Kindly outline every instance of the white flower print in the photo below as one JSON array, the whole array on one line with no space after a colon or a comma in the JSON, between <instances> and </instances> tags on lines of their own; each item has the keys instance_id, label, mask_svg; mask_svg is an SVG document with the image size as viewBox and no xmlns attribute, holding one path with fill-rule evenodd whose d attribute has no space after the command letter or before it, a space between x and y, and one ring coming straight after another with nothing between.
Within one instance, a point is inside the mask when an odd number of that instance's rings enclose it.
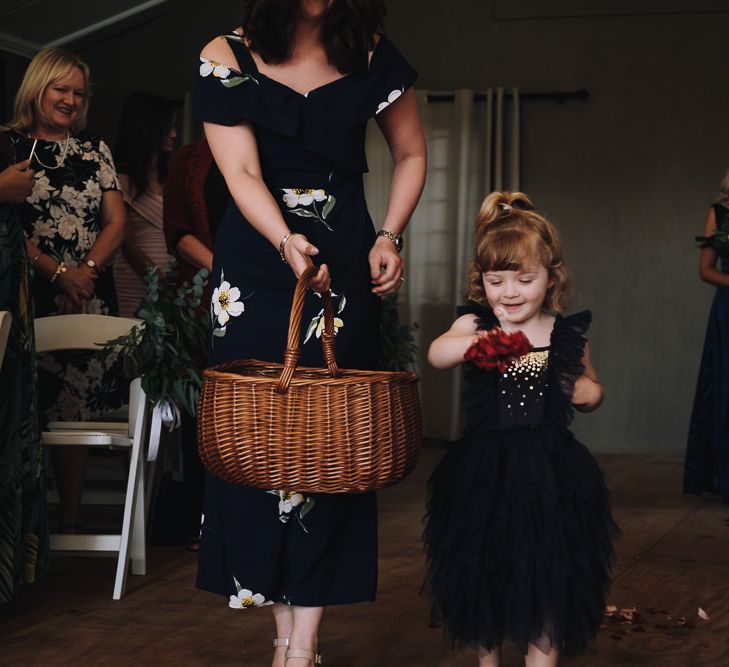
<instances>
[{"instance_id":1,"label":"white flower print","mask_svg":"<svg viewBox=\"0 0 729 667\"><path fill-rule=\"evenodd\" d=\"M278 503L279 519L282 523L288 523L291 518L295 518L298 523L304 532L308 532L302 520L315 504L314 498L304 496L302 493L284 490L271 490L267 492L280 498Z\"/></svg>"},{"instance_id":2,"label":"white flower print","mask_svg":"<svg viewBox=\"0 0 729 667\"><path fill-rule=\"evenodd\" d=\"M380 103L377 108L375 115L379 114L381 112L391 104L397 100L404 92L404 87L402 88L391 91L387 98L387 100Z\"/></svg>"},{"instance_id":3,"label":"white flower print","mask_svg":"<svg viewBox=\"0 0 729 667\"><path fill-rule=\"evenodd\" d=\"M35 177L36 181L30 194L26 200L29 204L37 205L49 200L51 193L54 189L45 173L45 169L40 171L36 172ZM36 206L36 208L41 208L40 206Z\"/></svg>"},{"instance_id":4,"label":"white flower print","mask_svg":"<svg viewBox=\"0 0 729 667\"><path fill-rule=\"evenodd\" d=\"M286 205L288 212L296 215L300 217L313 218L322 223L329 231L333 231L326 219L336 204L336 198L332 195L327 193L324 189L318 188L305 189L299 188L282 188L282 200ZM317 206L317 203L325 202L320 210Z\"/></svg>"},{"instance_id":5,"label":"white flower print","mask_svg":"<svg viewBox=\"0 0 729 667\"><path fill-rule=\"evenodd\" d=\"M284 188L283 200L289 208L294 208L299 205L306 206L310 205L315 201L320 202L327 199L327 193L322 189L292 189Z\"/></svg>"},{"instance_id":6,"label":"white flower print","mask_svg":"<svg viewBox=\"0 0 729 667\"><path fill-rule=\"evenodd\" d=\"M201 77L207 77L211 75L219 80L221 84L227 88L231 88L239 85L247 81L252 81L258 85L258 80L250 74L241 74L218 62L201 57L200 58L201 63L199 71ZM231 77L231 72L235 75Z\"/></svg>"},{"instance_id":7,"label":"white flower print","mask_svg":"<svg viewBox=\"0 0 729 667\"><path fill-rule=\"evenodd\" d=\"M239 288L232 286L229 282L225 280L224 273L221 269L220 285L214 289L211 300L211 314L213 322L213 336L222 337L225 335L228 323L232 317L237 317L243 313L245 309L244 304L240 301L241 293Z\"/></svg>"},{"instance_id":8,"label":"white flower print","mask_svg":"<svg viewBox=\"0 0 729 667\"><path fill-rule=\"evenodd\" d=\"M201 77L208 77L211 73L214 77L222 79L227 79L232 71L227 67L215 61L200 57L201 64L199 71Z\"/></svg>"},{"instance_id":9,"label":"white flower print","mask_svg":"<svg viewBox=\"0 0 729 667\"><path fill-rule=\"evenodd\" d=\"M304 496L300 493L294 492L280 491L279 514L290 514L294 508L302 504L305 500Z\"/></svg>"},{"instance_id":10,"label":"white flower print","mask_svg":"<svg viewBox=\"0 0 729 667\"><path fill-rule=\"evenodd\" d=\"M100 200L102 195L101 187L99 182L93 179L89 179L83 183L85 188L83 194L84 198L88 200Z\"/></svg>"},{"instance_id":11,"label":"white flower print","mask_svg":"<svg viewBox=\"0 0 729 667\"><path fill-rule=\"evenodd\" d=\"M314 334L317 339L321 338L325 325L324 312L323 307L316 316L312 318L307 330L304 343L307 343ZM344 325L343 320L339 317L335 316L333 320L335 336L338 332ZM338 303L336 311L336 315L341 314L346 305L346 296L342 295ZM332 292L331 296L333 300L338 295ZM321 296L318 292L316 296Z\"/></svg>"},{"instance_id":12,"label":"white flower print","mask_svg":"<svg viewBox=\"0 0 729 667\"><path fill-rule=\"evenodd\" d=\"M234 576L234 583L237 591L237 595L231 595L229 601L229 607L233 609L238 609L253 608L273 604L273 601L266 601L264 596L261 593L253 594L251 590L242 588L238 581Z\"/></svg>"},{"instance_id":13,"label":"white flower print","mask_svg":"<svg viewBox=\"0 0 729 667\"><path fill-rule=\"evenodd\" d=\"M64 185L60 193L59 198L63 200L69 207L73 208L77 215L82 215L88 206L88 202L84 192L78 190L67 185ZM88 190L88 184L93 182L90 180L84 183L84 187ZM101 193L99 188L98 195L100 197Z\"/></svg>"},{"instance_id":14,"label":"white flower print","mask_svg":"<svg viewBox=\"0 0 729 667\"><path fill-rule=\"evenodd\" d=\"M66 240L72 240L78 229L82 224L80 220L75 216L68 214L62 217L61 217L58 223L58 232L61 237Z\"/></svg>"},{"instance_id":15,"label":"white flower print","mask_svg":"<svg viewBox=\"0 0 729 667\"><path fill-rule=\"evenodd\" d=\"M218 321L221 326L225 326L231 317L238 317L244 310L244 304L238 301L240 297L240 290L236 287L232 287L227 281L223 281L220 286L215 288L212 299L214 311Z\"/></svg>"},{"instance_id":16,"label":"white flower print","mask_svg":"<svg viewBox=\"0 0 729 667\"><path fill-rule=\"evenodd\" d=\"M33 228L33 233L31 239L37 246L40 239L43 238L52 238L56 236L57 230L55 222L50 219L40 219L35 224Z\"/></svg>"}]
</instances>

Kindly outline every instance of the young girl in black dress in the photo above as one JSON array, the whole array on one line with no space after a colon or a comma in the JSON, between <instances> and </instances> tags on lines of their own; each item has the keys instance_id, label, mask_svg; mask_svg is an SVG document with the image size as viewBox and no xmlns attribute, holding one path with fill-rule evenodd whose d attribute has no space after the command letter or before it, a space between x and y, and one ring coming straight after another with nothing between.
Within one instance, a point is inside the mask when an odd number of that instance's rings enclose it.
<instances>
[{"instance_id":1,"label":"young girl in black dress","mask_svg":"<svg viewBox=\"0 0 729 667\"><path fill-rule=\"evenodd\" d=\"M450 449L430 479L425 537L428 559L428 587L443 618L446 634L453 645L477 645L480 667L500 665L500 646L505 639L514 642L525 655L527 667L555 666L560 652L578 652L594 634L602 618L612 556L611 535L615 529L603 476L591 453L568 430L575 408L586 413L599 407L604 391L592 366L585 336L591 317L588 311L562 317L570 288L556 228L533 208L526 194L495 191L483 202L476 224L474 260L470 268L467 301L450 329L431 343L428 359L437 368L452 368L464 361L464 354L498 326L503 333L523 332L533 348L526 355L502 360L502 369L485 370L467 361L464 401L466 426L462 440Z\"/></svg>"}]
</instances>

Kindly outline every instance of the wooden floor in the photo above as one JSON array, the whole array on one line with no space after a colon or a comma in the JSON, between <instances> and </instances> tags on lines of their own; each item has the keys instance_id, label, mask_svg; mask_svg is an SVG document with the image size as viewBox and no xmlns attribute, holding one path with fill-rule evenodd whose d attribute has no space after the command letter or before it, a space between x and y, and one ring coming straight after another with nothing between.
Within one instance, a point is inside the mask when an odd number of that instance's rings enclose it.
<instances>
[{"instance_id":1,"label":"wooden floor","mask_svg":"<svg viewBox=\"0 0 729 667\"><path fill-rule=\"evenodd\" d=\"M194 589L195 555L179 547L152 547L147 577L130 577L128 594L120 602L111 601L114 562L100 558L55 558L51 575L36 586L25 587L19 601L0 609L0 663L10 665L242 665L266 667L270 662L271 619L268 610L229 611L225 599ZM600 456L613 494L615 514L624 534L616 545L618 556L610 602L620 608L637 607L640 617L632 624L608 623L585 656L564 660L562 664L574 667L613 667L633 665L664 667L729 667L729 508L710 498L684 497L680 492L682 462L678 460L617 456ZM477 664L473 652L452 654L443 643L441 630L428 627L428 608L418 594L424 571L420 537L425 479L443 451L435 446L426 448L418 469L408 480L380 494L380 577L377 603L331 608L325 618L321 639L325 665L344 667L459 667ZM518 655L507 649L504 667L523 664ZM707 622L696 617L700 606L712 617Z\"/></svg>"}]
</instances>

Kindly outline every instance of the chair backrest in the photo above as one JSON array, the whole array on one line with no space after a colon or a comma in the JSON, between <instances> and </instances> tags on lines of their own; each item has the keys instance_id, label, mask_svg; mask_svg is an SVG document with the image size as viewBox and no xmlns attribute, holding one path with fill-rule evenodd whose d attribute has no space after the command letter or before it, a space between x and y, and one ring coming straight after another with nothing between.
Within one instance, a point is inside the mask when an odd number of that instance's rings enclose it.
<instances>
[{"instance_id":1,"label":"chair backrest","mask_svg":"<svg viewBox=\"0 0 729 667\"><path fill-rule=\"evenodd\" d=\"M12 322L12 314L8 311L0 311L0 368L2 363L6 349Z\"/></svg>"},{"instance_id":2,"label":"chair backrest","mask_svg":"<svg viewBox=\"0 0 729 667\"><path fill-rule=\"evenodd\" d=\"M74 349L75 350L98 350L108 341L127 334L133 326L143 323L139 319L115 317L106 315L84 314L70 314L35 318L36 352L45 352Z\"/></svg>"}]
</instances>

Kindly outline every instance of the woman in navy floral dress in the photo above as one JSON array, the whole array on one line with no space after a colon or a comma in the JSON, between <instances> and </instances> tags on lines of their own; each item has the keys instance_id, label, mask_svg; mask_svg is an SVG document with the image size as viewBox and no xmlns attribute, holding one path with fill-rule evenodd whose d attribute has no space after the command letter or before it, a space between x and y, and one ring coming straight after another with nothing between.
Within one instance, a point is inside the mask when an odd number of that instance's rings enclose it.
<instances>
[{"instance_id":1,"label":"woman in navy floral dress","mask_svg":"<svg viewBox=\"0 0 729 667\"><path fill-rule=\"evenodd\" d=\"M425 173L425 146L413 90L416 73L386 38L377 34L385 8L376 0L302 0L285 4L271 0L249 0L241 29L212 41L201 52L197 110L212 151L233 197L216 237L213 270L211 366L233 359L250 358L280 362L286 342L289 313L296 279L313 262L319 266L314 288L320 290L330 284L335 297L338 360L341 367L374 368L378 357L379 299L399 288L404 268L398 253L402 233L421 194ZM227 596L233 609L271 604L278 630L274 666L303 667L317 660L318 629L324 606L374 600L376 585L376 500L374 494L304 495L293 489L257 489L231 485L209 475L207 481L198 578L199 587ZM364 147L367 120L375 117L390 146L395 166L389 206L379 234L367 213L362 176L367 169ZM319 296L312 291L305 302L301 365L323 366L321 347L322 311Z\"/></svg>"},{"instance_id":2,"label":"woman in navy floral dress","mask_svg":"<svg viewBox=\"0 0 729 667\"><path fill-rule=\"evenodd\" d=\"M88 107L89 67L75 55L59 49L45 49L38 53L29 65L17 95L8 137L19 159L31 158L30 166L35 172L35 183L30 196L17 208L27 236L27 252L33 268L33 295L36 317L75 313L116 315L116 303L110 263L123 238L125 222L124 209L111 152L103 140L83 134ZM66 352L38 355L40 406L44 419L74 421L94 419L121 402L124 387L108 390L120 372L110 369L112 359L104 363L86 353ZM54 448L53 457L60 500L60 531L79 532L81 495L87 452L86 447Z\"/></svg>"}]
</instances>

